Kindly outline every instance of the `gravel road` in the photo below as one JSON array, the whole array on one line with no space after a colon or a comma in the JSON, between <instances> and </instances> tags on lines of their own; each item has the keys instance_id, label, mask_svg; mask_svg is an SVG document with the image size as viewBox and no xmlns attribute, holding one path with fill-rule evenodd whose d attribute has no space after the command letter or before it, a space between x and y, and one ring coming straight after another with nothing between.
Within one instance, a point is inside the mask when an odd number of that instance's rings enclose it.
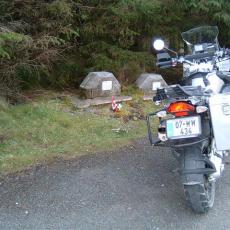
<instances>
[{"instance_id":1,"label":"gravel road","mask_svg":"<svg viewBox=\"0 0 230 230\"><path fill-rule=\"evenodd\" d=\"M169 229L214 230L230 229L230 220L229 216L230 210L230 165L226 163L226 170L217 187L215 207L207 214L203 215L194 214L186 205L180 180L176 170L178 165L167 149L150 148L146 139L137 140L132 146L123 148L118 151L85 156L71 161L58 161L50 166L45 166L26 172L20 176L12 176L1 181L0 188L0 230L11 229L45 229L110 230L158 230Z\"/></svg>"}]
</instances>

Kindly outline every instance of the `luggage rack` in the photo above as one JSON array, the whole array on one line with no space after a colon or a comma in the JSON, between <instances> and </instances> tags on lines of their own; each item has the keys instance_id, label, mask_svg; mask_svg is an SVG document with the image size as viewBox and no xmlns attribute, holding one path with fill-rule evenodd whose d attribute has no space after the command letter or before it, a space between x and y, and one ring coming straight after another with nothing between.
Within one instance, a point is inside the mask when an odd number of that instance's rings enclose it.
<instances>
[{"instance_id":1,"label":"luggage rack","mask_svg":"<svg viewBox=\"0 0 230 230\"><path fill-rule=\"evenodd\" d=\"M174 85L172 85L168 87L160 89L157 89L157 91L156 95L153 99L154 102L160 101L168 99L173 99L171 98L178 99L184 99L193 96L208 96L207 92L206 94L203 88L199 86L182 86L178 84Z\"/></svg>"}]
</instances>

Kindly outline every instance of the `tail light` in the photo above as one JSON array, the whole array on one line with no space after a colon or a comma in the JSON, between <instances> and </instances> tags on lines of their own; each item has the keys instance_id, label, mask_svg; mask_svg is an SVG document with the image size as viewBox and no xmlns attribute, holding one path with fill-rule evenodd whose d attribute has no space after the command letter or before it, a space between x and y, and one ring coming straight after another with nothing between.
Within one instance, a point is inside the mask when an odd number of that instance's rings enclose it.
<instances>
[{"instance_id":1,"label":"tail light","mask_svg":"<svg viewBox=\"0 0 230 230\"><path fill-rule=\"evenodd\" d=\"M176 117L187 116L194 114L196 110L195 106L187 102L181 101L177 102L171 103L167 109L167 112L172 114L176 116Z\"/></svg>"}]
</instances>

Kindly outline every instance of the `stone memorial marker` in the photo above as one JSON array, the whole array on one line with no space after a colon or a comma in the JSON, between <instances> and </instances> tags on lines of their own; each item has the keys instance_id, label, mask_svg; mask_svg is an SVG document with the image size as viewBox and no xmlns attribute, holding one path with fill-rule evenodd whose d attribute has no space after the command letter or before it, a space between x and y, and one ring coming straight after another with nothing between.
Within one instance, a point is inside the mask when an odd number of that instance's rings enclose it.
<instances>
[{"instance_id":1,"label":"stone memorial marker","mask_svg":"<svg viewBox=\"0 0 230 230\"><path fill-rule=\"evenodd\" d=\"M121 90L121 86L120 84L113 74L109 72L92 72L87 75L87 76L83 81L80 86L80 88L82 88L87 99L92 99L98 97L104 97L120 95Z\"/></svg>"},{"instance_id":2,"label":"stone memorial marker","mask_svg":"<svg viewBox=\"0 0 230 230\"><path fill-rule=\"evenodd\" d=\"M137 79L136 83L137 87L143 91L144 93L144 100L147 99L153 99L151 98L155 95L158 88L162 88L167 86L167 84L161 75L152 73L142 73L138 79Z\"/></svg>"}]
</instances>

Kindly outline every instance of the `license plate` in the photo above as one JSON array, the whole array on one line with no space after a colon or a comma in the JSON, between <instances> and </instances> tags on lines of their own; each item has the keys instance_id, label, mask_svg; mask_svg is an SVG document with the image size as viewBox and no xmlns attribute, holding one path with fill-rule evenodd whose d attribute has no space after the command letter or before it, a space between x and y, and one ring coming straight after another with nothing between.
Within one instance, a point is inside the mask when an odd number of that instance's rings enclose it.
<instances>
[{"instance_id":1,"label":"license plate","mask_svg":"<svg viewBox=\"0 0 230 230\"><path fill-rule=\"evenodd\" d=\"M195 117L190 117L171 119L166 121L166 123L167 137L170 139L175 139L186 138L195 137L201 134L201 124L200 117L198 116L193 116Z\"/></svg>"}]
</instances>

